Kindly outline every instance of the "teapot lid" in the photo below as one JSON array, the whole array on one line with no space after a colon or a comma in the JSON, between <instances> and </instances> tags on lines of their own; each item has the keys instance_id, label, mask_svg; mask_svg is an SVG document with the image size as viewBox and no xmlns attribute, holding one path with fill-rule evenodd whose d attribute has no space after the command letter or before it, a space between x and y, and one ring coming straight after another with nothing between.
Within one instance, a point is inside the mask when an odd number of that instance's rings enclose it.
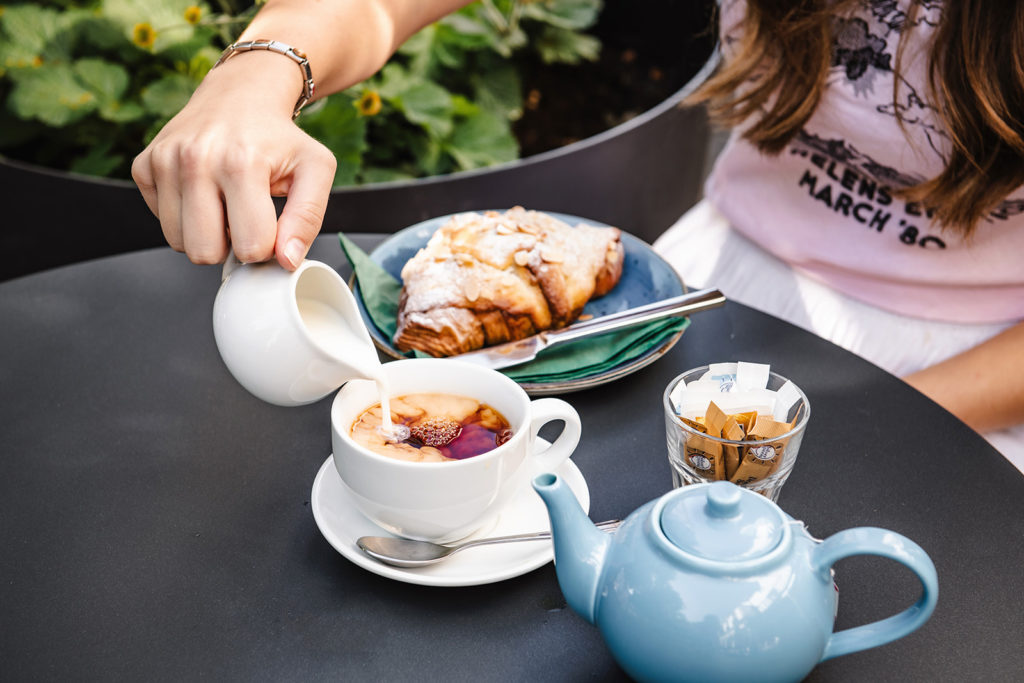
<instances>
[{"instance_id":1,"label":"teapot lid","mask_svg":"<svg viewBox=\"0 0 1024 683\"><path fill-rule=\"evenodd\" d=\"M785 521L782 511L772 502L758 494L725 481L687 487L663 508L660 518L662 531L675 546L688 553L709 560L735 562L750 560L761 556L776 547L782 538Z\"/></svg>"}]
</instances>

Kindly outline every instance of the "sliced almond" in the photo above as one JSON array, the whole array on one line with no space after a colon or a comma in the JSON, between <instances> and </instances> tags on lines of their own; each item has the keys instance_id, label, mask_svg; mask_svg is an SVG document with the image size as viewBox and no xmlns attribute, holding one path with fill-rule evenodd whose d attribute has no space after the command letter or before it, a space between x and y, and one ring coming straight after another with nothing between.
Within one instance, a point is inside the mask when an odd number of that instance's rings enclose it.
<instances>
[{"instance_id":1,"label":"sliced almond","mask_svg":"<svg viewBox=\"0 0 1024 683\"><path fill-rule=\"evenodd\" d=\"M529 252L525 250L521 250L514 253L514 261L518 266L525 267L529 261Z\"/></svg>"},{"instance_id":2,"label":"sliced almond","mask_svg":"<svg viewBox=\"0 0 1024 683\"><path fill-rule=\"evenodd\" d=\"M512 234L516 231L505 223L499 223L496 227L496 233L502 235L507 235Z\"/></svg>"},{"instance_id":3,"label":"sliced almond","mask_svg":"<svg viewBox=\"0 0 1024 683\"><path fill-rule=\"evenodd\" d=\"M480 297L480 286L478 281L474 279L466 281L463 287L463 293L468 302L474 302Z\"/></svg>"},{"instance_id":4,"label":"sliced almond","mask_svg":"<svg viewBox=\"0 0 1024 683\"><path fill-rule=\"evenodd\" d=\"M562 263L564 259L562 253L558 250L550 247L542 246L540 252L542 260L548 263Z\"/></svg>"}]
</instances>

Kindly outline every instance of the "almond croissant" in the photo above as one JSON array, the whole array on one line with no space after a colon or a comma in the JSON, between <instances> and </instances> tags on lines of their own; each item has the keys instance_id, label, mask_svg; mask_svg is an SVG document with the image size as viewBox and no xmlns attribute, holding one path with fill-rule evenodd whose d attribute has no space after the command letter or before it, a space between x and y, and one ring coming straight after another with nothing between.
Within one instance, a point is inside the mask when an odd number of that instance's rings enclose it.
<instances>
[{"instance_id":1,"label":"almond croissant","mask_svg":"<svg viewBox=\"0 0 1024 683\"><path fill-rule=\"evenodd\" d=\"M624 256L619 229L594 227L581 224L574 228L546 214L517 207L502 214L498 212L456 214L436 231L426 246L405 264L401 273L403 282L394 344L402 351L418 349L434 356L447 356L474 350L489 345L520 339L545 330L563 327L575 321L589 299L605 294L616 285L621 275Z\"/></svg>"}]
</instances>

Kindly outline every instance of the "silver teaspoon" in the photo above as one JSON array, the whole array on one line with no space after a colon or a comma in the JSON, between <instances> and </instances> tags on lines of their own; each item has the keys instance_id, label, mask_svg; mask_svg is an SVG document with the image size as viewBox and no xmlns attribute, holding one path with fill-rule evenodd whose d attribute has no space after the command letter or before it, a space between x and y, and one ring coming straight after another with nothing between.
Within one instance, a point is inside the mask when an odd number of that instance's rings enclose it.
<instances>
[{"instance_id":1,"label":"silver teaspoon","mask_svg":"<svg viewBox=\"0 0 1024 683\"><path fill-rule=\"evenodd\" d=\"M404 568L424 567L438 562L461 550L475 546L546 539L551 538L551 531L539 532L479 539L472 540L453 545L443 545L425 541L420 541L395 537L371 536L364 536L357 539L357 544L366 554L383 563ZM621 525L621 520L611 520L595 524L600 530L613 531Z\"/></svg>"}]
</instances>

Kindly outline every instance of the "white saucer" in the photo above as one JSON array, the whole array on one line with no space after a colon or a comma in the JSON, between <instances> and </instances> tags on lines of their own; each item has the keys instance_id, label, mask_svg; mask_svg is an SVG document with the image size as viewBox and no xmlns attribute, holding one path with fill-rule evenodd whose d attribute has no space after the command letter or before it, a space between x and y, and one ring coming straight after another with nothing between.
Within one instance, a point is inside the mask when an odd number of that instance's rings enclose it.
<instances>
[{"instance_id":1,"label":"white saucer","mask_svg":"<svg viewBox=\"0 0 1024 683\"><path fill-rule=\"evenodd\" d=\"M383 564L364 554L355 543L359 537L368 535L387 536L391 535L364 517L352 503L351 496L339 477L331 456L324 462L313 483L311 505L315 521L326 540L348 560L378 575L413 584L453 587L493 583L525 574L553 560L553 547L551 541L534 541L496 545L467 549L437 564L421 568L401 568ZM484 533L489 537L533 532L550 529L550 523L545 505L531 486L526 485L512 500L495 525ZM570 459L555 471L575 494L585 512L589 512L590 499L589 490L582 474Z\"/></svg>"}]
</instances>

